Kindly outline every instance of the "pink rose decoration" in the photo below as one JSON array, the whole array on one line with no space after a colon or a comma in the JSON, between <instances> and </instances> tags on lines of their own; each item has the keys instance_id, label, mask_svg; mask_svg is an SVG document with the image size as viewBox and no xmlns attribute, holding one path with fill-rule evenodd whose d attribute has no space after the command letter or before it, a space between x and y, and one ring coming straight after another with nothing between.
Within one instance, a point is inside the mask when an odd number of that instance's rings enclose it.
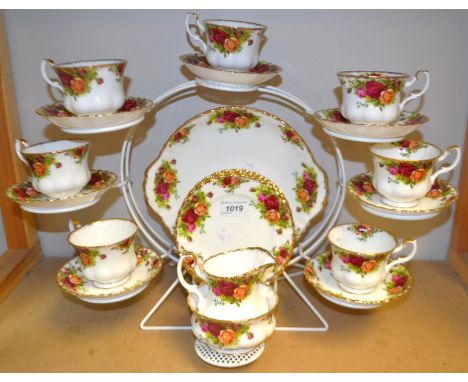
<instances>
[{"instance_id":1,"label":"pink rose decoration","mask_svg":"<svg viewBox=\"0 0 468 382\"><path fill-rule=\"evenodd\" d=\"M365 91L366 95L374 99L379 99L380 95L381 95L382 91L386 90L386 86L380 82L374 81L370 81L366 82L366 87Z\"/></svg>"},{"instance_id":2,"label":"pink rose decoration","mask_svg":"<svg viewBox=\"0 0 468 382\"><path fill-rule=\"evenodd\" d=\"M274 195L272 195L267 198L264 201L265 208L268 210L274 210L278 211L279 209L279 202L278 198Z\"/></svg>"},{"instance_id":3,"label":"pink rose decoration","mask_svg":"<svg viewBox=\"0 0 468 382\"><path fill-rule=\"evenodd\" d=\"M363 98L366 96L366 91L364 89L360 88L357 91L357 93L358 97Z\"/></svg>"}]
</instances>

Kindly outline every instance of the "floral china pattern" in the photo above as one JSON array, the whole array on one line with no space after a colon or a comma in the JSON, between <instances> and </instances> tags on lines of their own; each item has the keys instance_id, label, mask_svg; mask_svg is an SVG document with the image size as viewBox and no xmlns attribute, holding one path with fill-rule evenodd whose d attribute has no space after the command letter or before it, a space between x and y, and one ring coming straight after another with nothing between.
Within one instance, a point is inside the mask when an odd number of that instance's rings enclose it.
<instances>
[{"instance_id":1,"label":"floral china pattern","mask_svg":"<svg viewBox=\"0 0 468 382\"><path fill-rule=\"evenodd\" d=\"M321 271L324 269L332 270L331 269L332 252L328 252L318 256L317 259L317 260L319 271ZM313 274L313 270L308 263L309 268L310 268L309 272Z\"/></svg>"},{"instance_id":2,"label":"floral china pattern","mask_svg":"<svg viewBox=\"0 0 468 382\"><path fill-rule=\"evenodd\" d=\"M62 164L59 162L57 162L54 154L28 154L24 155L30 166L32 170L32 176L39 179L45 177L49 175L52 167L54 167L58 169L62 167Z\"/></svg>"},{"instance_id":3,"label":"floral china pattern","mask_svg":"<svg viewBox=\"0 0 468 382\"><path fill-rule=\"evenodd\" d=\"M183 144L189 141L189 135L192 128L195 127L195 124L190 124L190 125L179 128L173 135L170 139L169 143L169 147L171 147L177 144Z\"/></svg>"},{"instance_id":4,"label":"floral china pattern","mask_svg":"<svg viewBox=\"0 0 468 382\"><path fill-rule=\"evenodd\" d=\"M287 242L272 250L272 254L278 264L284 265L290 256L292 252L291 251L291 244L288 240Z\"/></svg>"},{"instance_id":5,"label":"floral china pattern","mask_svg":"<svg viewBox=\"0 0 468 382\"><path fill-rule=\"evenodd\" d=\"M206 218L210 217L209 212L210 204L208 200L214 196L212 192L205 193L199 189L188 198L182 207L179 213L180 218L178 219L177 230L182 237L186 238L189 242L192 241L192 234L198 229L200 233L204 233L204 223Z\"/></svg>"},{"instance_id":6,"label":"floral china pattern","mask_svg":"<svg viewBox=\"0 0 468 382\"><path fill-rule=\"evenodd\" d=\"M114 250L121 251L123 255L124 254L128 253L132 244L134 243L135 237L136 236L131 236L131 237L120 242L111 247L111 250Z\"/></svg>"},{"instance_id":7,"label":"floral china pattern","mask_svg":"<svg viewBox=\"0 0 468 382\"><path fill-rule=\"evenodd\" d=\"M364 195L367 199L371 199L372 195L376 194L376 190L373 185L372 181L372 177L368 174L359 174L351 179L351 181L348 185L348 188L353 192L354 192L360 196Z\"/></svg>"},{"instance_id":8,"label":"floral china pattern","mask_svg":"<svg viewBox=\"0 0 468 382\"><path fill-rule=\"evenodd\" d=\"M262 272L255 272L254 274L247 276L242 276L234 278L229 281L209 279L209 285L211 289L216 297L215 302L216 305L233 304L240 306L241 301L242 301L251 294L254 284L262 277Z\"/></svg>"},{"instance_id":9,"label":"floral china pattern","mask_svg":"<svg viewBox=\"0 0 468 382\"><path fill-rule=\"evenodd\" d=\"M250 326L246 324L244 325L235 323L229 324L224 324L224 325L206 320L197 317L196 322L200 327L201 330L204 334L206 339L211 343L220 347L229 347L237 345L240 341L242 336L245 334L250 341L254 338L254 334L250 330Z\"/></svg>"},{"instance_id":10,"label":"floral china pattern","mask_svg":"<svg viewBox=\"0 0 468 382\"><path fill-rule=\"evenodd\" d=\"M241 51L245 42L246 42L250 45L254 42L251 38L251 34L248 30L244 30L236 28L232 28L217 26L206 25L208 40L212 43L214 48L225 56L232 54L237 53Z\"/></svg>"},{"instance_id":11,"label":"floral china pattern","mask_svg":"<svg viewBox=\"0 0 468 382\"><path fill-rule=\"evenodd\" d=\"M304 144L301 137L300 137L294 129L288 126L284 125L279 125L280 130L281 129L283 141L294 144L295 145L302 149L304 148Z\"/></svg>"},{"instance_id":12,"label":"floral china pattern","mask_svg":"<svg viewBox=\"0 0 468 382\"><path fill-rule=\"evenodd\" d=\"M404 140L397 142L393 142L392 145L398 148L401 156L405 157L405 158L410 156L411 154L415 153L422 148L426 148L428 146L427 145L421 142L409 140Z\"/></svg>"},{"instance_id":13,"label":"floral china pattern","mask_svg":"<svg viewBox=\"0 0 468 382\"><path fill-rule=\"evenodd\" d=\"M288 208L284 201L279 197L275 191L266 185L258 185L260 186L251 188L250 191L255 193L257 198L257 202L250 202L260 213L262 218L268 221L269 224L278 228L277 230L278 234L282 234L282 229L291 228L291 217L288 211Z\"/></svg>"},{"instance_id":14,"label":"floral china pattern","mask_svg":"<svg viewBox=\"0 0 468 382\"><path fill-rule=\"evenodd\" d=\"M367 107L370 105L378 107L382 110L388 105L395 103L397 98L396 95L400 92L404 85L404 81L397 78L389 78L381 76L377 73L367 73L362 76L371 76L371 79L358 78L345 80L340 78L341 83L345 85L347 93L352 93L361 99L357 103L357 107Z\"/></svg>"},{"instance_id":15,"label":"floral china pattern","mask_svg":"<svg viewBox=\"0 0 468 382\"><path fill-rule=\"evenodd\" d=\"M65 94L72 96L76 99L80 96L89 93L91 90L91 85L92 81L96 81L99 86L105 81L100 77L98 77L98 70L94 67L84 67L72 68L56 67L55 70L62 83ZM115 74L119 82L122 78L125 67L125 63L109 65L109 70Z\"/></svg>"},{"instance_id":16,"label":"floral china pattern","mask_svg":"<svg viewBox=\"0 0 468 382\"><path fill-rule=\"evenodd\" d=\"M318 190L317 174L314 168L303 163L302 162L303 171L300 176L296 171L294 174L296 181L296 187L293 189L296 193L296 200L299 204L299 206L295 208L297 212L302 212L309 213L311 209L312 209L316 202Z\"/></svg>"},{"instance_id":17,"label":"floral china pattern","mask_svg":"<svg viewBox=\"0 0 468 382\"><path fill-rule=\"evenodd\" d=\"M177 184L180 182L177 178L177 171L175 168L176 160L172 159L171 161L164 160L161 165L158 169L155 176L154 185L154 196L156 204L160 208L171 209L170 202L171 197L178 199L179 197L177 190Z\"/></svg>"},{"instance_id":18,"label":"floral china pattern","mask_svg":"<svg viewBox=\"0 0 468 382\"><path fill-rule=\"evenodd\" d=\"M139 245L135 245L134 247L137 260L137 266L144 264L148 270L156 270L162 265L161 260L159 256L154 256L154 252L148 248Z\"/></svg>"},{"instance_id":19,"label":"floral china pattern","mask_svg":"<svg viewBox=\"0 0 468 382\"><path fill-rule=\"evenodd\" d=\"M440 179L436 179L433 184L430 191L425 196L432 199L440 199L443 201L448 200L446 201L450 202L456 199L456 194L453 189L447 181Z\"/></svg>"},{"instance_id":20,"label":"floral china pattern","mask_svg":"<svg viewBox=\"0 0 468 382\"><path fill-rule=\"evenodd\" d=\"M216 123L224 125L219 129L220 134L224 131L232 129L237 132L242 129L249 129L253 124L257 128L261 127L261 124L259 122L260 118L255 114L243 109L233 108L223 109L215 111L209 115L207 124Z\"/></svg>"},{"instance_id":21,"label":"floral china pattern","mask_svg":"<svg viewBox=\"0 0 468 382\"><path fill-rule=\"evenodd\" d=\"M348 226L347 230L353 232L357 237L359 241L363 241L364 242L369 238L370 238L376 233L382 232L383 231L379 228L373 227L366 224L353 224Z\"/></svg>"},{"instance_id":22,"label":"floral china pattern","mask_svg":"<svg viewBox=\"0 0 468 382\"><path fill-rule=\"evenodd\" d=\"M404 267L396 266L389 271L390 280L386 281L385 286L386 291L391 295L395 295L399 294L404 290L407 285L410 278L408 271Z\"/></svg>"},{"instance_id":23,"label":"floral china pattern","mask_svg":"<svg viewBox=\"0 0 468 382\"><path fill-rule=\"evenodd\" d=\"M239 176L220 176L222 177L218 177L213 181L213 185L219 186L220 187L224 189L226 193L233 193L235 189L239 187L240 185L249 181L249 179L245 177Z\"/></svg>"},{"instance_id":24,"label":"floral china pattern","mask_svg":"<svg viewBox=\"0 0 468 382\"><path fill-rule=\"evenodd\" d=\"M106 255L101 253L98 249L86 249L84 248L79 250L78 255L80 257L83 267L85 268L96 265L96 260L98 257L102 260L104 260L108 257Z\"/></svg>"},{"instance_id":25,"label":"floral china pattern","mask_svg":"<svg viewBox=\"0 0 468 382\"><path fill-rule=\"evenodd\" d=\"M429 170L433 167L433 160L415 161L400 161L396 160L379 158L379 166L384 167L393 178L388 178L388 182L402 183L411 187L425 180L428 175Z\"/></svg>"},{"instance_id":26,"label":"floral china pattern","mask_svg":"<svg viewBox=\"0 0 468 382\"><path fill-rule=\"evenodd\" d=\"M251 73L263 74L268 73L276 73L281 69L277 65L264 61L260 61L257 65L249 69L250 74ZM197 54L187 54L181 57L181 58L184 63L190 64L205 68L210 68L211 66L206 60L205 56Z\"/></svg>"},{"instance_id":27,"label":"floral china pattern","mask_svg":"<svg viewBox=\"0 0 468 382\"><path fill-rule=\"evenodd\" d=\"M81 164L83 160L86 156L88 152L88 145L85 145L80 147L68 150L65 153L65 155L70 156L74 159L77 164Z\"/></svg>"},{"instance_id":28,"label":"floral china pattern","mask_svg":"<svg viewBox=\"0 0 468 382\"><path fill-rule=\"evenodd\" d=\"M80 267L76 268L73 266L69 266L71 267L66 267L60 271L58 275L58 279L65 287L73 292L76 292L82 290L84 286L84 281L82 277Z\"/></svg>"},{"instance_id":29,"label":"floral china pattern","mask_svg":"<svg viewBox=\"0 0 468 382\"><path fill-rule=\"evenodd\" d=\"M370 258L349 253L340 249L334 248L334 250L339 256L342 262L341 269L348 272L354 272L364 277L365 275L377 270L382 262L386 259L386 255L378 255Z\"/></svg>"}]
</instances>

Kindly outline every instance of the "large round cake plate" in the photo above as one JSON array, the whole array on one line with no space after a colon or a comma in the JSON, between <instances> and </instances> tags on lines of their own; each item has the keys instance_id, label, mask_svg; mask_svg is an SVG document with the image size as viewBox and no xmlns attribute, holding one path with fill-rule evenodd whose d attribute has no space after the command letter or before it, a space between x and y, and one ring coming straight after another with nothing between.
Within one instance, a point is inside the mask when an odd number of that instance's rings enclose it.
<instances>
[{"instance_id":1,"label":"large round cake plate","mask_svg":"<svg viewBox=\"0 0 468 382\"><path fill-rule=\"evenodd\" d=\"M458 197L458 192L451 184L444 180L438 179L434 182L431 190L420 200L416 206L410 207L396 207L385 204L382 200L382 196L377 192L373 186L372 179L373 177L371 173L361 173L351 178L347 184L347 189L348 193L359 201L363 209L370 213L381 217L398 220L404 220L408 221L413 220L423 220L432 218L438 215L445 209L455 203Z\"/></svg>"},{"instance_id":2,"label":"large round cake plate","mask_svg":"<svg viewBox=\"0 0 468 382\"><path fill-rule=\"evenodd\" d=\"M355 294L345 291L339 287L338 283L332 275L331 270L331 253L329 251L314 257L307 262L304 269L304 274L307 281L327 300L341 306L353 309L371 309L376 308L398 299L408 293L412 286L413 278L407 269L403 265L398 265L392 268L385 278L371 293L365 294Z\"/></svg>"},{"instance_id":3,"label":"large round cake plate","mask_svg":"<svg viewBox=\"0 0 468 382\"><path fill-rule=\"evenodd\" d=\"M189 70L198 77L197 83L203 86L222 90L233 91L249 91L256 90L260 84L268 81L280 73L282 69L278 66L267 62L262 61L253 68L246 71L236 71L225 69L212 67L206 60L204 56L200 54L186 54L179 57L180 59Z\"/></svg>"},{"instance_id":4,"label":"large round cake plate","mask_svg":"<svg viewBox=\"0 0 468 382\"><path fill-rule=\"evenodd\" d=\"M145 115L153 106L153 102L148 99L136 97L129 97L122 108L118 111L114 113L93 115L76 115L66 110L62 103L57 103L40 107L36 111L36 113L48 120L53 124L59 126L63 132L74 134L96 134L121 130L126 129L143 121Z\"/></svg>"},{"instance_id":5,"label":"large round cake plate","mask_svg":"<svg viewBox=\"0 0 468 382\"><path fill-rule=\"evenodd\" d=\"M209 346L198 339L195 342L195 353L205 362L214 366L226 368L233 368L247 365L258 359L263 353L265 347L264 342L253 349L246 352L238 352L234 351L228 352L222 352Z\"/></svg>"},{"instance_id":6,"label":"large round cake plate","mask_svg":"<svg viewBox=\"0 0 468 382\"><path fill-rule=\"evenodd\" d=\"M117 186L115 183L117 176L113 172L102 170L92 170L90 180L83 190L77 194L66 198L51 198L35 190L30 182L22 182L12 186L7 189L6 194L9 198L18 203L23 210L33 213L40 214L52 214L61 213L79 210L90 207L100 201L103 195L110 189Z\"/></svg>"},{"instance_id":7,"label":"large round cake plate","mask_svg":"<svg viewBox=\"0 0 468 382\"><path fill-rule=\"evenodd\" d=\"M159 216L169 232L173 233L178 212L182 203L182 199L197 182L211 174L226 169L243 169L257 172L268 178L282 190L291 207L298 238L303 237L307 232L314 217L325 208L328 192L328 181L327 174L316 162L308 146L295 130L285 122L269 113L256 109L245 107L221 107L197 115L180 126L169 139L156 159L146 170L143 184L146 204Z\"/></svg>"},{"instance_id":8,"label":"large round cake plate","mask_svg":"<svg viewBox=\"0 0 468 382\"><path fill-rule=\"evenodd\" d=\"M260 247L270 252L275 258L277 263L286 265L292 255L295 243L294 232L294 224L288 202L280 190L271 181L259 174L250 171L233 169L221 171L210 175L202 180L190 190L180 208L176 224L176 243L179 254L195 254L202 262L219 253L249 247ZM277 272L281 272L284 267L280 267Z\"/></svg>"},{"instance_id":9,"label":"large round cake plate","mask_svg":"<svg viewBox=\"0 0 468 382\"><path fill-rule=\"evenodd\" d=\"M131 298L142 292L148 286L150 281L159 273L162 267L162 260L160 255L150 249L138 245L134 247L137 258L137 266L132 272L128 280L122 285L116 287L104 289L96 287L91 281L85 279L82 272L82 264L78 256L69 261L61 268L56 277L56 280L59 286L65 293L70 294L83 301L95 304L108 304L126 300Z\"/></svg>"},{"instance_id":10,"label":"large round cake plate","mask_svg":"<svg viewBox=\"0 0 468 382\"><path fill-rule=\"evenodd\" d=\"M430 121L427 116L417 113L403 111L397 121L391 124L382 125L374 124L355 124L350 122L341 115L339 108L331 108L318 111L312 115L321 124L328 134L334 133L336 138L351 140L361 142L392 142L400 139L412 132L424 123Z\"/></svg>"}]
</instances>

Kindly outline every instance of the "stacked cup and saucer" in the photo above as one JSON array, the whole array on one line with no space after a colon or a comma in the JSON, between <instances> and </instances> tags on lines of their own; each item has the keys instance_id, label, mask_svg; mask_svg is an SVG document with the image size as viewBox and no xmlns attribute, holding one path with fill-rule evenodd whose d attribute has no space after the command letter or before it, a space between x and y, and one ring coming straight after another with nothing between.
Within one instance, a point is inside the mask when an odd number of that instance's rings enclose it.
<instances>
[{"instance_id":1,"label":"stacked cup and saucer","mask_svg":"<svg viewBox=\"0 0 468 382\"><path fill-rule=\"evenodd\" d=\"M377 227L362 223L349 223L335 226L328 232L328 239L331 249L324 253L314 257L305 264L304 273L306 279L318 292L325 299L335 304L352 309L370 309L377 308L391 301L395 301L405 295L412 288L412 276L402 264L412 259L417 251L416 239L406 239L399 245L397 238L389 232ZM413 246L408 255L395 255L403 250L408 246Z\"/></svg>"},{"instance_id":2,"label":"stacked cup and saucer","mask_svg":"<svg viewBox=\"0 0 468 382\"><path fill-rule=\"evenodd\" d=\"M200 22L198 15L194 13L189 13L186 18L186 29L191 38L199 44L203 53L187 54L183 55L179 58L189 70L197 76L197 83L202 86L215 89L243 92L256 90L260 84L270 80L283 70L280 66L264 61L259 61L260 51L265 40L264 33L268 27L256 23L232 20L216 19L207 20ZM204 36L192 31L190 22L193 17L197 26Z\"/></svg>"},{"instance_id":3,"label":"stacked cup and saucer","mask_svg":"<svg viewBox=\"0 0 468 382\"><path fill-rule=\"evenodd\" d=\"M56 280L62 291L88 303L105 304L117 302L129 299L142 292L148 286L150 281L159 273L162 267L162 260L160 255L148 248L134 244L138 229L136 224L132 220L117 218L96 221L82 226L75 220L70 222L70 233L68 237L68 243L76 250L76 256L62 267L57 275Z\"/></svg>"}]
</instances>

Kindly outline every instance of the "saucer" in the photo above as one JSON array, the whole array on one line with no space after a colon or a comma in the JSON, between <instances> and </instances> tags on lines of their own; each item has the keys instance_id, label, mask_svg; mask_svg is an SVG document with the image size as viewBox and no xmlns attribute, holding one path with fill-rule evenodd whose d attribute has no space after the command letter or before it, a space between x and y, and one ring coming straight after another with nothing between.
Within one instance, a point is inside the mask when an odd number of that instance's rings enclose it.
<instances>
[{"instance_id":1,"label":"saucer","mask_svg":"<svg viewBox=\"0 0 468 382\"><path fill-rule=\"evenodd\" d=\"M78 194L68 197L56 199L47 196L35 190L29 181L19 183L9 187L6 192L6 195L15 202L19 204L22 209L31 213L46 214L60 213L78 210L94 205L100 200L103 194L113 186L117 177L113 172L102 170L91 170L91 178L87 185Z\"/></svg>"},{"instance_id":2,"label":"saucer","mask_svg":"<svg viewBox=\"0 0 468 382\"><path fill-rule=\"evenodd\" d=\"M304 269L304 274L307 281L326 299L338 305L353 309L370 309L379 307L406 294L412 288L413 279L408 270L403 265L398 265L392 268L385 278L371 293L365 294L355 294L344 291L339 287L337 282L330 272L331 252L328 251L320 255L314 257L307 262Z\"/></svg>"},{"instance_id":3,"label":"saucer","mask_svg":"<svg viewBox=\"0 0 468 382\"><path fill-rule=\"evenodd\" d=\"M77 115L66 110L62 103L56 103L40 107L36 111L36 113L48 120L53 124L59 126L65 132L73 134L94 134L115 131L127 128L135 125L139 123L144 119L144 115L152 108L153 102L148 99L136 97L128 97L121 109L114 113L91 115Z\"/></svg>"},{"instance_id":4,"label":"saucer","mask_svg":"<svg viewBox=\"0 0 468 382\"><path fill-rule=\"evenodd\" d=\"M399 220L422 220L431 218L437 216L443 209L452 205L458 199L458 192L451 184L444 180L438 179L434 182L432 189L419 202L416 206L410 207L394 207L386 204L382 201L382 197L374 188L372 184L372 179L373 175L370 173L362 173L351 178L347 184L347 190L349 194L359 200L363 209L370 213L381 217Z\"/></svg>"},{"instance_id":5,"label":"saucer","mask_svg":"<svg viewBox=\"0 0 468 382\"><path fill-rule=\"evenodd\" d=\"M269 62L261 61L252 69L245 71L236 71L220 68L210 66L203 55L199 54L187 54L180 56L180 59L189 70L198 77L202 81L197 81L200 85L221 90L240 91L244 91L255 90L257 85L268 81L280 73L282 68Z\"/></svg>"},{"instance_id":6,"label":"saucer","mask_svg":"<svg viewBox=\"0 0 468 382\"><path fill-rule=\"evenodd\" d=\"M137 258L137 266L129 276L129 279L123 284L116 287L104 289L95 287L92 282L85 279L82 273L80 258L76 257L66 263L60 270L57 275L56 280L59 286L65 293L73 295L82 300L90 303L103 304L111 303L126 300L140 293L147 287L149 283L160 271L162 267L162 260L160 255L148 248L136 245L135 250Z\"/></svg>"},{"instance_id":7,"label":"saucer","mask_svg":"<svg viewBox=\"0 0 468 382\"><path fill-rule=\"evenodd\" d=\"M391 124L382 125L372 124L353 124L341 115L339 108L331 108L318 111L313 115L327 131L327 133L331 132L337 134L333 136L343 139L362 142L391 142L401 139L406 135L412 132L424 123L430 121L427 116L417 113L403 111L397 121Z\"/></svg>"}]
</instances>

